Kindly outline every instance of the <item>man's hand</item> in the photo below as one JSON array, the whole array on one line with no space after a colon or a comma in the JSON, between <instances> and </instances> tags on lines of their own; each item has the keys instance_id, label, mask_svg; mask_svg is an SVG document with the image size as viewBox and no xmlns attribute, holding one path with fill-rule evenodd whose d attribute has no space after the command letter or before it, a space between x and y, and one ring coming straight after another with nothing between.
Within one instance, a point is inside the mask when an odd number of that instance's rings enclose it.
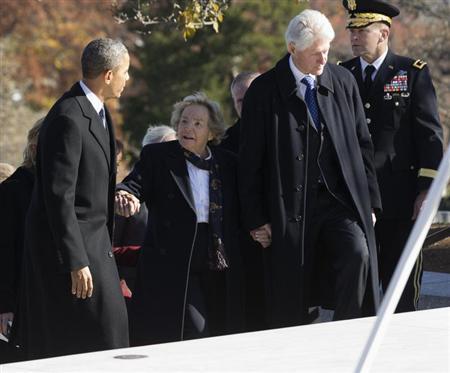
<instances>
[{"instance_id":1,"label":"man's hand","mask_svg":"<svg viewBox=\"0 0 450 373\"><path fill-rule=\"evenodd\" d=\"M8 313L0 313L0 333L6 336L8 336L9 328L8 324L9 322L13 322L14 316L15 315L11 312L6 312Z\"/></svg>"},{"instance_id":2,"label":"man's hand","mask_svg":"<svg viewBox=\"0 0 450 373\"><path fill-rule=\"evenodd\" d=\"M429 191L423 191L419 193L415 200L413 214L411 220L416 220L420 211L421 211L422 207L426 200L427 192Z\"/></svg>"},{"instance_id":3,"label":"man's hand","mask_svg":"<svg viewBox=\"0 0 450 373\"><path fill-rule=\"evenodd\" d=\"M115 193L115 211L118 215L126 217L130 217L139 211L140 207L140 203L138 199L133 195L123 190L120 190Z\"/></svg>"},{"instance_id":4,"label":"man's hand","mask_svg":"<svg viewBox=\"0 0 450 373\"><path fill-rule=\"evenodd\" d=\"M79 298L85 299L92 297L93 289L93 281L91 273L88 266L79 269L71 272L72 286L71 290L72 294Z\"/></svg>"},{"instance_id":5,"label":"man's hand","mask_svg":"<svg viewBox=\"0 0 450 373\"><path fill-rule=\"evenodd\" d=\"M262 226L251 231L250 230L250 235L251 235L253 239L261 244L263 248L266 248L270 246L272 241L271 236L272 238L271 225L268 223Z\"/></svg>"}]
</instances>

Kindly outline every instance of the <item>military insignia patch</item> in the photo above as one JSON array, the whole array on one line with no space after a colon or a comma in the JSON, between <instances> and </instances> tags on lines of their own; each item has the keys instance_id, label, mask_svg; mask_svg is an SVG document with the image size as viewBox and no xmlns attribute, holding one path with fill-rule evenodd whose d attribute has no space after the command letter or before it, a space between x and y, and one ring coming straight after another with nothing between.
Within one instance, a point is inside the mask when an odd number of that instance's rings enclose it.
<instances>
[{"instance_id":1,"label":"military insignia patch","mask_svg":"<svg viewBox=\"0 0 450 373\"><path fill-rule=\"evenodd\" d=\"M415 67L419 69L423 69L423 68L427 63L424 61L419 59L415 61L412 65L414 67Z\"/></svg>"},{"instance_id":2,"label":"military insignia patch","mask_svg":"<svg viewBox=\"0 0 450 373\"><path fill-rule=\"evenodd\" d=\"M389 83L384 85L384 92L393 92L391 93L400 92L406 92L408 89L408 79L407 72L403 70L400 70L392 79Z\"/></svg>"},{"instance_id":3,"label":"military insignia patch","mask_svg":"<svg viewBox=\"0 0 450 373\"><path fill-rule=\"evenodd\" d=\"M356 9L356 0L348 0L347 4L348 8L348 10L352 11Z\"/></svg>"}]
</instances>

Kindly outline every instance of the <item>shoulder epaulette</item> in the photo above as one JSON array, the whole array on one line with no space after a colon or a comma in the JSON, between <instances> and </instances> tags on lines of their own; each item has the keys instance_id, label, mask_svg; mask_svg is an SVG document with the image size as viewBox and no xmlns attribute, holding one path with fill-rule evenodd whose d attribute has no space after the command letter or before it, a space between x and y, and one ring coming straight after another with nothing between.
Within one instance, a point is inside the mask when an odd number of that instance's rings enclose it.
<instances>
[{"instance_id":1,"label":"shoulder epaulette","mask_svg":"<svg viewBox=\"0 0 450 373\"><path fill-rule=\"evenodd\" d=\"M414 67L418 69L423 69L427 63L424 61L420 59L418 59L411 65Z\"/></svg>"}]
</instances>

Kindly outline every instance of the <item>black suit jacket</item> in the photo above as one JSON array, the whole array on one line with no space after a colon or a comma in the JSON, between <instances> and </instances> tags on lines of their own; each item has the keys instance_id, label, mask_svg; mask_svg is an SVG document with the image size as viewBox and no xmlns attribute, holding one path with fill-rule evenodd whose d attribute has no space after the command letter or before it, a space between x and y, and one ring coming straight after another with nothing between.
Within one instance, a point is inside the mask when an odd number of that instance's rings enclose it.
<instances>
[{"instance_id":1,"label":"black suit jacket","mask_svg":"<svg viewBox=\"0 0 450 373\"><path fill-rule=\"evenodd\" d=\"M239 157L239 188L244 221L247 229L253 229L267 223L272 223L272 245L268 252L268 269L271 325L276 326L291 325L307 321L301 318L308 306L298 298L304 289L298 278L302 269L301 254L304 247L304 232L309 223L305 220L308 197L309 173L306 167L308 157L306 133L312 125L308 116L305 103L296 94L296 82L289 66L289 55L286 55L274 68L255 79L245 95L242 116L241 145ZM367 238L370 253L372 285L374 289L378 289L377 259L374 234L371 217L371 209L381 207L373 160L373 147L365 120L363 108L356 83L352 75L341 67L327 64L322 75L318 77L317 99L322 118L338 157L338 164ZM379 299L377 292L374 299L376 305Z\"/></svg>"},{"instance_id":2,"label":"black suit jacket","mask_svg":"<svg viewBox=\"0 0 450 373\"><path fill-rule=\"evenodd\" d=\"M132 343L137 345L182 340L187 288L191 262L190 257L196 235L197 217L185 158L178 141L147 145L143 149L139 160L132 171L118 187L132 193L147 205L149 213L147 234L140 254L137 279L133 295L130 316L130 329ZM220 168L219 172L222 183L223 207L223 229L225 249L229 260L229 268L226 272L227 294L226 312L227 316L227 329L230 333L242 330L243 317L242 296L242 263L238 242L238 216L237 175L236 156L222 149L210 146L210 149Z\"/></svg>"},{"instance_id":3,"label":"black suit jacket","mask_svg":"<svg viewBox=\"0 0 450 373\"><path fill-rule=\"evenodd\" d=\"M360 59L358 57L342 63L356 78L362 97L367 97L363 104L375 151L375 162L383 205L383 217L411 219L413 211L413 205L418 192L429 188L443 155L443 136L438 114L437 100L428 67L424 62L393 54L389 51L376 76L369 93L364 92Z\"/></svg>"},{"instance_id":4,"label":"black suit jacket","mask_svg":"<svg viewBox=\"0 0 450 373\"><path fill-rule=\"evenodd\" d=\"M21 316L17 334L19 344L24 344L30 358L34 358L128 346L127 314L120 288L117 270L111 249L116 168L114 132L110 116L106 109L107 131L103 126L101 120L77 83L57 101L48 114L41 128L38 141L35 185L26 224L24 260L24 278L19 311ZM70 272L88 265L92 274L94 287L93 298L77 301L71 293L71 279Z\"/></svg>"}]
</instances>

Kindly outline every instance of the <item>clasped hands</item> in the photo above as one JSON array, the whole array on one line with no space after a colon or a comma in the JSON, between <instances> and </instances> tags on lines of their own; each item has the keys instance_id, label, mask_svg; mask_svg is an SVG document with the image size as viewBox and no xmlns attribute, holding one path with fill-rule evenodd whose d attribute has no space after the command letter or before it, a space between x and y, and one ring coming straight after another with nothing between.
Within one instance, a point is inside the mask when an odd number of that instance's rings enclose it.
<instances>
[{"instance_id":1,"label":"clasped hands","mask_svg":"<svg viewBox=\"0 0 450 373\"><path fill-rule=\"evenodd\" d=\"M115 210L116 214L121 215L119 216L129 217L135 214L139 211L140 207L140 203L138 199L133 195L123 190L118 190L115 195Z\"/></svg>"},{"instance_id":2,"label":"clasped hands","mask_svg":"<svg viewBox=\"0 0 450 373\"><path fill-rule=\"evenodd\" d=\"M256 241L260 243L263 248L267 248L271 245L272 239L271 224L267 223L258 228L251 230L250 233L251 237Z\"/></svg>"}]
</instances>

